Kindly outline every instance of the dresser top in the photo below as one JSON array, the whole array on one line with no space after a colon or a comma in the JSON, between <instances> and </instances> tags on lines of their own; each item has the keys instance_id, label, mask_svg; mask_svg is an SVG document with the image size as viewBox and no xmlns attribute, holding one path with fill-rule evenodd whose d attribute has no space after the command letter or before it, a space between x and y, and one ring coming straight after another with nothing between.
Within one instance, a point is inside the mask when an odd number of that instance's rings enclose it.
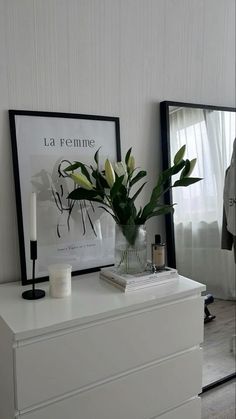
<instances>
[{"instance_id":1,"label":"dresser top","mask_svg":"<svg viewBox=\"0 0 236 419\"><path fill-rule=\"evenodd\" d=\"M33 301L25 300L21 298L22 292L31 287L22 287L19 282L4 284L0 285L0 315L14 335L14 339L17 340L36 336L70 327L76 326L122 314L163 304L196 295L200 295L206 289L204 285L181 276L178 280L139 291L134 291L129 293L125 293L113 286L100 279L98 272L79 276L72 278L72 296L60 299L52 298L49 295L49 283L44 283L36 284L36 288L44 289L46 292L46 297L42 299Z\"/></svg>"}]
</instances>

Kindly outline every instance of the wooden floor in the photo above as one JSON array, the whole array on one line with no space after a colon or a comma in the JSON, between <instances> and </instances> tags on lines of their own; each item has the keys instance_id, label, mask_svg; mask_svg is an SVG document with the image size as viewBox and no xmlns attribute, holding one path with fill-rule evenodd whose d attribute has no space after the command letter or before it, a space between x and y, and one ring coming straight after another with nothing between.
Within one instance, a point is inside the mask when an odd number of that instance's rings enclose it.
<instances>
[{"instance_id":1,"label":"wooden floor","mask_svg":"<svg viewBox=\"0 0 236 419\"><path fill-rule=\"evenodd\" d=\"M205 393L201 396L202 402L202 419L235 419L236 415L235 404L235 392L236 390L235 381L231 381L227 383L209 391Z\"/></svg>"},{"instance_id":2,"label":"wooden floor","mask_svg":"<svg viewBox=\"0 0 236 419\"><path fill-rule=\"evenodd\" d=\"M236 311L236 305L234 301L215 300L214 303L208 306L211 313L217 316L212 322L204 324L204 341L202 346L203 348L203 386L208 384L234 372L235 372L235 354L232 350L232 337L236 332L236 321L235 317Z\"/></svg>"}]
</instances>

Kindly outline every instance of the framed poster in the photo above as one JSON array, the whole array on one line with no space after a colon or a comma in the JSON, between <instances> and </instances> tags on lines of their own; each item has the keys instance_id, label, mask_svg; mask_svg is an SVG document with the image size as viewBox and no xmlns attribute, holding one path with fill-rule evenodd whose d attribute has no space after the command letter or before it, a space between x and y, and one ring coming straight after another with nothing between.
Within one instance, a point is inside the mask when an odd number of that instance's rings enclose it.
<instances>
[{"instance_id":1,"label":"framed poster","mask_svg":"<svg viewBox=\"0 0 236 419\"><path fill-rule=\"evenodd\" d=\"M72 275L90 272L114 263L114 222L112 217L94 203L86 201L72 201L67 198L73 187L74 183L63 170L76 160L89 165L94 163L94 154L99 148L100 164L104 164L106 158L114 161L121 160L120 143L119 118L113 117L58 113L17 110L9 110L16 197L21 265L21 277L23 285L31 283L32 277L32 264L30 258L30 197L32 192L36 192L37 200L37 234L38 256L36 263L35 281L39 282L48 280L48 265L56 263L67 263L72 265Z\"/></svg>"}]
</instances>

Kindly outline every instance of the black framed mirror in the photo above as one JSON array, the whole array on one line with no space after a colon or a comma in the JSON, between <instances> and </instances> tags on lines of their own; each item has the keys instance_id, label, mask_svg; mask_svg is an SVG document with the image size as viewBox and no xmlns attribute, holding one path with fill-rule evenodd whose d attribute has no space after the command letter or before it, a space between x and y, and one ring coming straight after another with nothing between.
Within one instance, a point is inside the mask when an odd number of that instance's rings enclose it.
<instances>
[{"instance_id":1,"label":"black framed mirror","mask_svg":"<svg viewBox=\"0 0 236 419\"><path fill-rule=\"evenodd\" d=\"M203 390L235 375L235 310L236 288L235 261L233 248L228 250L222 249L223 194L226 169L229 167L232 157L234 140L236 136L236 108L167 101L160 103L163 164L163 169L169 167L177 150L186 143L186 158L192 159L197 156L197 162L192 176L201 177L202 181L188 188L176 188L165 194L165 203L177 202L174 214L168 214L165 219L166 225L167 262L169 266L177 268L180 274L202 283L206 284L207 294L211 294L214 302L208 309L210 314L211 309L214 320L206 324L204 330L205 334L203 346Z\"/></svg>"}]
</instances>

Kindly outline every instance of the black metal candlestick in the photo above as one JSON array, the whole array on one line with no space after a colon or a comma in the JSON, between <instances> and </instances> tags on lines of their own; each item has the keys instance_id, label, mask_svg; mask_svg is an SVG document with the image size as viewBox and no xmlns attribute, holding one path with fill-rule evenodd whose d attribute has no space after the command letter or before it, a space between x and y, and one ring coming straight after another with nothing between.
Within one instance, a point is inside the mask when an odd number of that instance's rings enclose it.
<instances>
[{"instance_id":1,"label":"black metal candlestick","mask_svg":"<svg viewBox=\"0 0 236 419\"><path fill-rule=\"evenodd\" d=\"M30 241L30 257L32 261L32 289L30 290L28 290L22 293L22 298L29 300L33 300L43 298L45 295L45 291L39 289L35 289L35 262L37 259L37 242L36 240L34 241Z\"/></svg>"}]
</instances>

